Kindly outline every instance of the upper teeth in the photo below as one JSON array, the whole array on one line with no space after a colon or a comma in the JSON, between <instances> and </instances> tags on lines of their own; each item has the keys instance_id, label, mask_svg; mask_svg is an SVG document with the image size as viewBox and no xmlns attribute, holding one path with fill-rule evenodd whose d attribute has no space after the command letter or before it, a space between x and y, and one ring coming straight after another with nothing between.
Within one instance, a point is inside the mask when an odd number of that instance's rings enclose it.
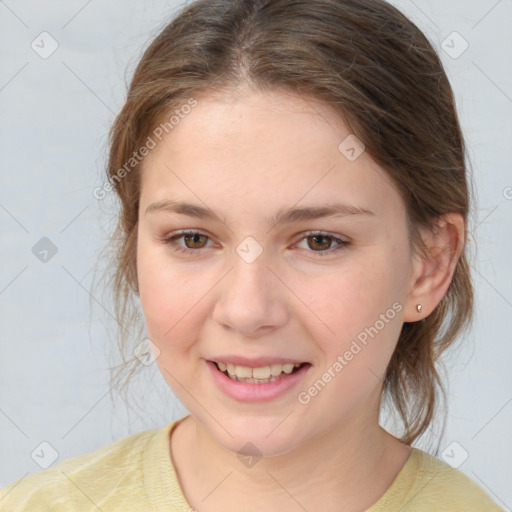
<instances>
[{"instance_id":1,"label":"upper teeth","mask_svg":"<svg viewBox=\"0 0 512 512\"><path fill-rule=\"evenodd\" d=\"M231 375L241 378L267 379L273 376L278 376L283 372L287 374L291 374L294 368L298 368L301 364L273 364L268 366L253 368L245 366L235 365L229 363L217 362L218 367L222 372L227 371Z\"/></svg>"}]
</instances>

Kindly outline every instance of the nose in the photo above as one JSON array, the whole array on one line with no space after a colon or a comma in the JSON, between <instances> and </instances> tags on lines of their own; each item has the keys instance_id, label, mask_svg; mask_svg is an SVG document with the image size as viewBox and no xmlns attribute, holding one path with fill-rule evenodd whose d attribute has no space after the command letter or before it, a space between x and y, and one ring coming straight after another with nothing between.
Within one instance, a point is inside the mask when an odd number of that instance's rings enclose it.
<instances>
[{"instance_id":1,"label":"nose","mask_svg":"<svg viewBox=\"0 0 512 512\"><path fill-rule=\"evenodd\" d=\"M260 336L285 325L288 320L288 310L286 300L286 289L274 270L269 267L267 259L262 255L250 264L237 255L235 255L232 269L219 284L219 293L213 315L214 320L225 328L248 338Z\"/></svg>"}]
</instances>

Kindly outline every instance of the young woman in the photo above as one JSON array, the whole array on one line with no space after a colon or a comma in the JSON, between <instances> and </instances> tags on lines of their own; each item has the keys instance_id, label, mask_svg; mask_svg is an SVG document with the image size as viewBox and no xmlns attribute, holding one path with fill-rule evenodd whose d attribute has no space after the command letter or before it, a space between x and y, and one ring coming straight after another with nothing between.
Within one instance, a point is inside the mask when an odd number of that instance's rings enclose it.
<instances>
[{"instance_id":1,"label":"young woman","mask_svg":"<svg viewBox=\"0 0 512 512\"><path fill-rule=\"evenodd\" d=\"M382 0L200 0L187 5L150 45L136 70L125 103L112 128L107 184L120 198L115 285L120 323L126 334L133 298L139 301L160 373L191 414L167 426L134 435L11 484L0 495L5 510L198 511L400 511L502 511L468 476L411 444L433 423L440 386L435 363L470 321L473 290L465 250L469 204L464 145L450 86L436 53L423 34L397 10ZM394 406L403 422L403 434L395 437L378 424L384 397ZM123 341L132 351L137 343L128 337Z\"/></svg>"}]
</instances>

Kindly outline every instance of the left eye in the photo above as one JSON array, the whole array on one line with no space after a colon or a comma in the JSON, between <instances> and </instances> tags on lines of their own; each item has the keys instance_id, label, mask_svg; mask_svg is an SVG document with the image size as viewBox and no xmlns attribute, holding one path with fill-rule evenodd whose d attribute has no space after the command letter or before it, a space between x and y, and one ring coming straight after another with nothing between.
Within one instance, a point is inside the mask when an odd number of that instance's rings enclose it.
<instances>
[{"instance_id":1,"label":"left eye","mask_svg":"<svg viewBox=\"0 0 512 512\"><path fill-rule=\"evenodd\" d=\"M340 239L331 234L320 232L309 232L303 234L298 243L306 242L308 248L312 250L308 251L316 253L320 256L333 253L343 248L350 243L346 240ZM188 231L165 237L159 240L170 246L173 250L186 253L196 253L205 248L209 240L208 236L196 231ZM178 243L179 239L183 239L184 244ZM336 245L333 249L332 246L335 243Z\"/></svg>"},{"instance_id":2,"label":"left eye","mask_svg":"<svg viewBox=\"0 0 512 512\"><path fill-rule=\"evenodd\" d=\"M308 247L308 248L313 249L312 253L313 252L321 253L319 255L335 252L340 249L347 245L348 245L348 241L337 238L332 235L320 232L316 232L312 233L307 233L300 241L301 243L305 241ZM337 244L332 251L330 250L333 243Z\"/></svg>"}]
</instances>

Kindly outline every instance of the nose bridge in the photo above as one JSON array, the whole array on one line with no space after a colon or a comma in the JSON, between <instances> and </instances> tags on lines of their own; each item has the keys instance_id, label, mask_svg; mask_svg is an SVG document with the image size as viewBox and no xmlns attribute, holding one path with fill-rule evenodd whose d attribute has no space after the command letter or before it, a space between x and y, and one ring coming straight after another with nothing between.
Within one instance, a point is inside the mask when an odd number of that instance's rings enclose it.
<instances>
[{"instance_id":1,"label":"nose bridge","mask_svg":"<svg viewBox=\"0 0 512 512\"><path fill-rule=\"evenodd\" d=\"M263 327L277 327L286 322L287 312L284 296L278 280L270 269L271 263L261 245L257 247L254 240L246 240L239 245L233 255L232 268L221 285L221 292L216 305L214 317L220 323L244 334L249 334Z\"/></svg>"},{"instance_id":2,"label":"nose bridge","mask_svg":"<svg viewBox=\"0 0 512 512\"><path fill-rule=\"evenodd\" d=\"M273 276L268 267L272 263L268 261L268 255L263 251L259 254L255 253L254 248L250 247L248 252L242 252L248 247L241 244L237 249L236 253L233 257L233 268L230 278L230 282L226 291L226 297L242 305L245 303L252 306L253 311L257 308L261 308L275 299L272 280Z\"/></svg>"},{"instance_id":3,"label":"nose bridge","mask_svg":"<svg viewBox=\"0 0 512 512\"><path fill-rule=\"evenodd\" d=\"M268 300L269 286L269 278L272 274L268 267L270 263L266 255L259 255L253 260L248 260L239 254L237 248L237 253L233 258L233 269L231 273L231 282L230 291L237 295L245 296L245 293L256 294L253 298L255 301L257 299L256 295L266 296Z\"/></svg>"}]
</instances>

